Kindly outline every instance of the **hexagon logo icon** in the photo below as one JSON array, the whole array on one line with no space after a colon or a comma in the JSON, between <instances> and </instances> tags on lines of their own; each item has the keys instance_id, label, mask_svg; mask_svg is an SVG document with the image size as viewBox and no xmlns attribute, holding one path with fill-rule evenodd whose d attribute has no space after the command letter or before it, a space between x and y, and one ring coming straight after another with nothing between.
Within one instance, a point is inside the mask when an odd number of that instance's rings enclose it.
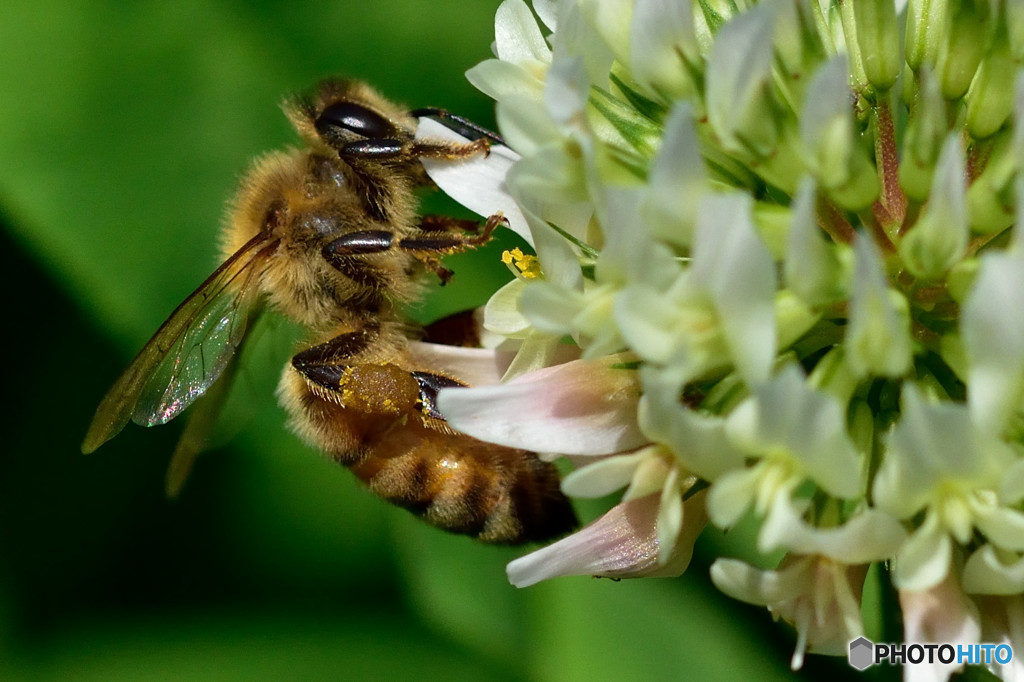
<instances>
[{"instance_id":1,"label":"hexagon logo icon","mask_svg":"<svg viewBox=\"0 0 1024 682\"><path fill-rule=\"evenodd\" d=\"M862 636L849 643L848 663L857 670L862 671L873 664L873 650L874 646L871 641Z\"/></svg>"}]
</instances>

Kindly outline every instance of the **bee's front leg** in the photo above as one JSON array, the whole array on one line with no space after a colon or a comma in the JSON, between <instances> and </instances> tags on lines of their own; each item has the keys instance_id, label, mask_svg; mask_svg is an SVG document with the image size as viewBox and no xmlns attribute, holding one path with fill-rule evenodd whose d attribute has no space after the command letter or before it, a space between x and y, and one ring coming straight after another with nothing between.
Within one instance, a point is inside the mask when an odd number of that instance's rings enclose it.
<instances>
[{"instance_id":1,"label":"bee's front leg","mask_svg":"<svg viewBox=\"0 0 1024 682\"><path fill-rule=\"evenodd\" d=\"M415 118L427 117L434 118L444 121L446 126L464 137L473 140L483 138L500 145L506 145L506 141L496 133L464 117L454 114L446 109L431 107L425 107L410 111L409 115Z\"/></svg>"},{"instance_id":2,"label":"bee's front leg","mask_svg":"<svg viewBox=\"0 0 1024 682\"><path fill-rule=\"evenodd\" d=\"M467 143L389 138L373 138L346 143L337 148L340 158L351 160L398 161L410 161L422 159L458 160L489 153L490 143L487 139L481 138Z\"/></svg>"}]
</instances>

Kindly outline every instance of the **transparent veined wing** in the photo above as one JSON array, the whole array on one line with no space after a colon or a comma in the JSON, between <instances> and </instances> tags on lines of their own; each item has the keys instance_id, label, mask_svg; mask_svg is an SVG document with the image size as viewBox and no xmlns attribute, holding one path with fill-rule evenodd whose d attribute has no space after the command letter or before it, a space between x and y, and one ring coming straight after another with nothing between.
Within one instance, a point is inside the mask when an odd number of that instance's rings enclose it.
<instances>
[{"instance_id":1,"label":"transparent veined wing","mask_svg":"<svg viewBox=\"0 0 1024 682\"><path fill-rule=\"evenodd\" d=\"M254 335L251 328L258 323L256 319L250 319L248 323L249 331L244 336L234 354L228 361L219 379L196 401L190 410L169 463L165 478L165 493L168 499L177 499L198 457L211 446L216 424L229 395L233 377L238 368L240 356ZM257 318L261 313L257 312L252 318Z\"/></svg>"},{"instance_id":2,"label":"transparent veined wing","mask_svg":"<svg viewBox=\"0 0 1024 682\"><path fill-rule=\"evenodd\" d=\"M118 433L130 419L139 424L149 426L165 423L176 416L211 386L223 372L242 339L259 295L258 281L268 257L277 249L278 242L261 233L249 241L215 270L170 316L147 343L108 392L98 407L82 445L82 452L90 453Z\"/></svg>"}]
</instances>

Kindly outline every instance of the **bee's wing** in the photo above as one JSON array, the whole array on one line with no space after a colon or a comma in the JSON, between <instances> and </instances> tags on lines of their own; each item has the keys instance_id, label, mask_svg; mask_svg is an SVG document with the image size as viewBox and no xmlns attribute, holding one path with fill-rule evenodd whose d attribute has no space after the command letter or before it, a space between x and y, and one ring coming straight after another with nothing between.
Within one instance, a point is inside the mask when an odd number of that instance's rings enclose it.
<instances>
[{"instance_id":1,"label":"bee's wing","mask_svg":"<svg viewBox=\"0 0 1024 682\"><path fill-rule=\"evenodd\" d=\"M210 447L212 434L217 420L228 398L230 386L239 364L239 356L253 334L248 332L234 354L228 361L220 377L195 403L187 418L169 464L165 479L165 493L169 500L177 498L190 474L194 464L199 455ZM256 323L250 319L250 326Z\"/></svg>"},{"instance_id":2,"label":"bee's wing","mask_svg":"<svg viewBox=\"0 0 1024 682\"><path fill-rule=\"evenodd\" d=\"M165 423L176 416L211 386L221 374L244 336L247 322L259 294L258 280L268 257L278 246L262 233L248 242L228 259L180 305L147 343L100 403L82 445L83 452L90 453L118 433L130 419L139 424L149 426Z\"/></svg>"}]
</instances>

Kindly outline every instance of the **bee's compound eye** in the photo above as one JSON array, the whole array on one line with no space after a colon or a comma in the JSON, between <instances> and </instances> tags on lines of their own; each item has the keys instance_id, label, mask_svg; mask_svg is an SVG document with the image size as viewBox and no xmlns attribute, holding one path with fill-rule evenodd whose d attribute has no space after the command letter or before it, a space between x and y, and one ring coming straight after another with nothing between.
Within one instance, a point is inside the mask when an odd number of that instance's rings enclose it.
<instances>
[{"instance_id":1,"label":"bee's compound eye","mask_svg":"<svg viewBox=\"0 0 1024 682\"><path fill-rule=\"evenodd\" d=\"M318 117L315 124L317 131L323 134L331 127L337 127L356 134L368 139L380 139L393 137L395 133L395 128L387 119L359 104L342 100L325 108Z\"/></svg>"}]
</instances>

